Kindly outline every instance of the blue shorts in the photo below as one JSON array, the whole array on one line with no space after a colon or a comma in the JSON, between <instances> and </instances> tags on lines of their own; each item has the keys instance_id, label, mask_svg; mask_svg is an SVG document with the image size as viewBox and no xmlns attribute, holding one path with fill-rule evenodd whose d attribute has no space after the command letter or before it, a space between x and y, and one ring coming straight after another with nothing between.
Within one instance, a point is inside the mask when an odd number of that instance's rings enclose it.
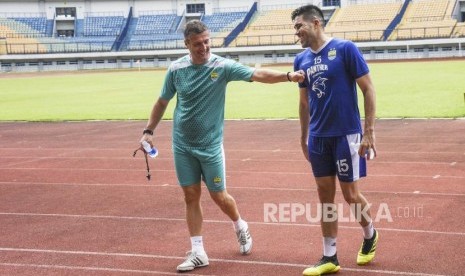
<instances>
[{"instance_id":1,"label":"blue shorts","mask_svg":"<svg viewBox=\"0 0 465 276\"><path fill-rule=\"evenodd\" d=\"M359 133L344 136L332 137L317 137L309 136L308 143L308 153L314 176L317 177L332 176L336 175L340 181L347 182L352 182L366 176L366 160L358 155L358 151L355 145L353 145L361 142L362 135Z\"/></svg>"},{"instance_id":2,"label":"blue shorts","mask_svg":"<svg viewBox=\"0 0 465 276\"><path fill-rule=\"evenodd\" d=\"M219 192L225 190L226 186L225 171L225 158L223 146L221 145L216 146L204 149L194 149L184 148L173 145L173 149L175 166L178 181L181 186L189 186L198 183L200 183L201 179L205 182L207 187L210 191Z\"/></svg>"}]
</instances>

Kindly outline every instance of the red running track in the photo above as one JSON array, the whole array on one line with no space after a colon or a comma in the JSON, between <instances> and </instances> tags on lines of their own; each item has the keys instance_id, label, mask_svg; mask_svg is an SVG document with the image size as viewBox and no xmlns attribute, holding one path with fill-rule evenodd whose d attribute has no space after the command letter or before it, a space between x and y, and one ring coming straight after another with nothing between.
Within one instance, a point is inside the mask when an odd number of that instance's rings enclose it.
<instances>
[{"instance_id":1,"label":"red running track","mask_svg":"<svg viewBox=\"0 0 465 276\"><path fill-rule=\"evenodd\" d=\"M132 151L137 145L144 122L127 122L0 123L0 275L176 275L175 269L190 247L185 221L182 192L176 183L170 146L171 122L162 122L154 137L161 154L151 161L152 182L145 179L145 163L142 156L132 158ZM363 193L373 205L372 212L379 215L375 227L381 232L377 255L373 263L363 267L357 266L354 261L362 239L361 229L356 222L346 221L339 223L338 254L342 268L338 275L462 275L465 265L465 120L378 120L377 125L378 158L369 162L368 175L361 183ZM304 159L299 146L299 122L291 120L275 121L226 121L225 142L228 190L237 201L242 215L249 223L254 240L253 253L248 256L240 256L231 223L204 193L202 200L204 211L204 241L211 265L183 275L300 275L305 267L316 262L322 256L320 226L311 218L317 202L315 186L309 166ZM310 210L292 220L284 211L280 222L273 222L273 216L266 216L269 204L280 206L309 206ZM343 205L344 218L349 219L347 207ZM338 192L337 203L344 203Z\"/></svg>"}]
</instances>

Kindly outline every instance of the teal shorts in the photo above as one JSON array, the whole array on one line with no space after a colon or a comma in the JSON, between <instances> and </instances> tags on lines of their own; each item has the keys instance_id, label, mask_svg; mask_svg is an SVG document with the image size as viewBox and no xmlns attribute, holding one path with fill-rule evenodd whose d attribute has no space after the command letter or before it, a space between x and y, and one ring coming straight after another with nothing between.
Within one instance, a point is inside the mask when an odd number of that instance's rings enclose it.
<instances>
[{"instance_id":1,"label":"teal shorts","mask_svg":"<svg viewBox=\"0 0 465 276\"><path fill-rule=\"evenodd\" d=\"M225 159L223 145L220 145L204 149L194 149L184 148L173 145L174 163L179 184L183 187L189 186L198 183L202 180L206 183L207 188L211 191L218 192L225 190L226 186L225 171Z\"/></svg>"}]
</instances>

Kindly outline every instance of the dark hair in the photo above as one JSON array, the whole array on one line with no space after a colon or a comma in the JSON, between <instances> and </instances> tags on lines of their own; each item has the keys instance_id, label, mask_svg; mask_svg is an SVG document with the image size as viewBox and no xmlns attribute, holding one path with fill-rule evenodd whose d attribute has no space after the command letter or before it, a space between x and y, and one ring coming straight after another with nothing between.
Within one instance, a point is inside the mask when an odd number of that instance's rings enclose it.
<instances>
[{"instance_id":1,"label":"dark hair","mask_svg":"<svg viewBox=\"0 0 465 276\"><path fill-rule=\"evenodd\" d=\"M304 21L308 21L314 18L319 19L324 27L324 17L323 13L320 8L314 5L306 5L298 8L293 11L291 15L292 20L294 21L297 16L299 16L303 15L303 17Z\"/></svg>"},{"instance_id":2,"label":"dark hair","mask_svg":"<svg viewBox=\"0 0 465 276\"><path fill-rule=\"evenodd\" d=\"M200 34L208 30L208 27L202 22L198 20L191 20L186 24L184 32L184 38L186 39L191 35L196 34Z\"/></svg>"}]
</instances>

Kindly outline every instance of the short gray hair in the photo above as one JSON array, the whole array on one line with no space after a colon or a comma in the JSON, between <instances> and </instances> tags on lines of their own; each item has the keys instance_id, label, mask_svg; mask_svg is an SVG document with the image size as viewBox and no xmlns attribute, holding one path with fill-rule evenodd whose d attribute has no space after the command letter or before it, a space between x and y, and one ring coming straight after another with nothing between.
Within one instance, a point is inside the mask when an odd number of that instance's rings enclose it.
<instances>
[{"instance_id":1,"label":"short gray hair","mask_svg":"<svg viewBox=\"0 0 465 276\"><path fill-rule=\"evenodd\" d=\"M208 31L208 27L202 22L199 20L191 20L186 24L184 32L184 38L186 39L190 36L194 34L200 34L206 31Z\"/></svg>"}]
</instances>

